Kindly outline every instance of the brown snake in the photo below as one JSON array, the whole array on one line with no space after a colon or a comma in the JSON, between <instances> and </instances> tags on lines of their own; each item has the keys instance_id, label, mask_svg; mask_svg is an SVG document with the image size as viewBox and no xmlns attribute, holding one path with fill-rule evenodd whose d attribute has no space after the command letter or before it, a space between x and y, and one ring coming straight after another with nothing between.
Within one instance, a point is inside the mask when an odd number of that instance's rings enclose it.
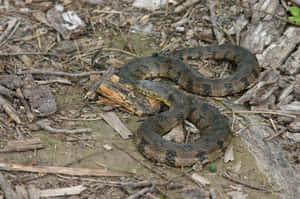
<instances>
[{"instance_id":1,"label":"brown snake","mask_svg":"<svg viewBox=\"0 0 300 199\"><path fill-rule=\"evenodd\" d=\"M173 166L191 166L197 162L206 163L214 160L221 156L227 146L230 142L232 135L227 118L221 114L217 109L205 102L200 101L197 97L187 94L164 83L147 81L142 79L157 77L164 77L173 81L187 91L204 96L222 96L231 95L239 92L244 89L258 77L260 69L256 57L244 48L238 46L228 45L209 46L183 49L161 56L153 56L137 58L124 65L120 70L119 74L121 83L130 84L146 93L152 93L170 106L169 110L150 117L144 121L137 131L137 136L138 148L147 158ZM206 58L218 60L226 60L234 62L237 66L236 71L228 77L211 79L203 76L181 60L191 59ZM201 137L197 140L191 143L177 143L164 140L161 136L166 133L177 124L181 123L185 119L191 120L201 132Z\"/></svg>"}]
</instances>

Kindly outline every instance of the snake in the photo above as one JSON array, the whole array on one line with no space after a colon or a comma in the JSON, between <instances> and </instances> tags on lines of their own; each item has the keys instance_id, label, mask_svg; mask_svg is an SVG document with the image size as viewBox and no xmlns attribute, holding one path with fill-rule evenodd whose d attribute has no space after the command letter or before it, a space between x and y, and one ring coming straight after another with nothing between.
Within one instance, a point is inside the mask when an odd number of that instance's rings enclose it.
<instances>
[{"instance_id":1,"label":"snake","mask_svg":"<svg viewBox=\"0 0 300 199\"><path fill-rule=\"evenodd\" d=\"M124 64L119 70L120 83L132 85L136 89L146 95L157 99L169 106L168 110L149 117L139 126L136 133L136 137L138 149L145 157L154 161L164 163L170 166L177 167L191 166L197 163L205 164L213 161L221 157L230 143L233 135L230 127L228 118L222 114L218 109L207 102L199 99L196 95L207 96L219 96L221 97L238 93L245 89L256 80L260 72L259 64L255 56L250 51L243 47L229 44L204 46L192 48L186 48L161 55L141 57L132 60ZM233 62L236 66L235 72L224 78L210 78L205 76L194 69L184 61L190 59L204 59L225 60ZM166 140L162 136L177 125L182 123L186 119L190 121L201 131L201 137L189 143L178 143ZM178 89L166 83L148 80L158 77L167 78L182 88Z\"/></svg>"}]
</instances>

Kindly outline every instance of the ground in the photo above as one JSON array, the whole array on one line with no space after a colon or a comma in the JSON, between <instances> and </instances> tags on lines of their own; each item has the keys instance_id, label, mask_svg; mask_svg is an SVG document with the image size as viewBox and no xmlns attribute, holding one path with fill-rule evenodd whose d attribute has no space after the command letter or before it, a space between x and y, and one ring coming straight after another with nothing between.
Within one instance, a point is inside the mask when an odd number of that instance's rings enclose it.
<instances>
[{"instance_id":1,"label":"ground","mask_svg":"<svg viewBox=\"0 0 300 199\"><path fill-rule=\"evenodd\" d=\"M113 68L117 71L126 61L142 56L149 56L156 52L162 53L182 48L221 43L225 41L236 44L238 41L258 56L263 72L269 71L270 66L264 66L264 54L255 46L247 45L251 39L250 33L255 26L253 13L254 5L262 4L260 0L246 7L233 1L220 2L214 5L208 1L199 1L193 5L187 5L182 11L174 12L180 5L170 4L154 11L132 7L132 0L120 0L91 4L87 1L70 1L66 0L54 5L52 1L30 1L15 3L4 3L0 10L0 28L3 32L0 36L0 85L11 91L7 93L5 89L0 87L0 109L0 169L0 198L10 198L8 194L11 187L15 198L34 198L32 187L44 194L46 189L53 194L57 188L73 188L78 185L84 186L84 191L71 195L53 197L62 198L138 198L156 198L264 198L268 199L293 198L297 192L292 187L284 194L285 185L281 185L269 175L273 172L282 174L276 166L268 166L260 157L262 153L255 149L263 145L278 146L279 154L288 154L287 158L275 157L266 158L280 163L286 168L294 168L285 180L290 182L290 176L299 170L298 145L288 141L287 135L298 135L290 125L299 121L298 106L285 112L274 110L276 118L264 111L264 117L256 116L254 101L266 97L253 85L257 93L238 106L233 103L242 96L244 92L227 98L210 98L210 102L215 105L230 118L235 135L232 142L234 159L226 164L222 158L202 168L174 168L147 160L137 149L132 135L128 140L123 138L100 115L109 111L115 113L133 134L145 116L137 116L113 104L97 103L98 99L103 102L104 97L100 94L97 98L87 99L86 95L107 70ZM279 83L272 87L273 104L269 103L272 99L267 98L269 108L276 105L284 106L299 102L299 90L295 90L299 82L299 70L290 75L280 66ZM228 75L231 71L231 64L221 62L197 60L189 63L203 74L211 77ZM266 127L279 134L268 143L261 143L251 138L251 124L254 120L259 122L254 125ZM25 141L37 137L40 143L29 150L6 150L8 143L15 141ZM89 129L83 133L54 133L38 125L41 119L46 119L54 129ZM280 40L287 22L276 18L275 13L269 24L274 21L278 22L270 37ZM62 12L71 11L82 20L83 24L70 20L67 25L74 25L75 29L63 27ZM82 170L68 175L58 167L83 168L95 173L81 174ZM282 94L290 85L294 85L286 98L292 98L283 103L278 103ZM246 111L250 108L254 117L240 113L232 114L237 109ZM284 5L278 4L278 16L285 16L288 12L283 12ZM196 173L209 181L209 185L194 178ZM259 80L269 85L271 80L262 75ZM214 173L209 168L213 163L217 169ZM248 22L246 26L239 24L243 20ZM40 104L47 104L47 108L41 108ZM269 8L265 12L277 12ZM296 51L296 43L291 53ZM281 118L276 114L285 114ZM300 177L294 176L295 182ZM92 71L96 73L81 74ZM294 5L292 0L288 5ZM52 173L50 167L55 167ZM268 134L261 137L273 136ZM44 82L48 86L41 86ZM278 129L274 129L274 122ZM43 170L38 166L45 166ZM101 171L101 175L94 174ZM62 74L54 72L67 72Z\"/></svg>"}]
</instances>

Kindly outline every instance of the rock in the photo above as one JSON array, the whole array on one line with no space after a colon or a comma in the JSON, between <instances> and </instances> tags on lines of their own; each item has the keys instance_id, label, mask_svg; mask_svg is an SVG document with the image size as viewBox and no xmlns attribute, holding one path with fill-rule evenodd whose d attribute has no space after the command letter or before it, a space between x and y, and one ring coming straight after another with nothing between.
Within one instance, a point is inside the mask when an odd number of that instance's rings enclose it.
<instances>
[{"instance_id":1,"label":"rock","mask_svg":"<svg viewBox=\"0 0 300 199\"><path fill-rule=\"evenodd\" d=\"M297 132L300 133L300 119L295 119L294 121L289 124L288 129L293 132Z\"/></svg>"},{"instance_id":2,"label":"rock","mask_svg":"<svg viewBox=\"0 0 300 199\"><path fill-rule=\"evenodd\" d=\"M291 103L286 105L280 106L280 109L285 111L289 111L298 112L299 114L300 110L300 101L295 101Z\"/></svg>"}]
</instances>

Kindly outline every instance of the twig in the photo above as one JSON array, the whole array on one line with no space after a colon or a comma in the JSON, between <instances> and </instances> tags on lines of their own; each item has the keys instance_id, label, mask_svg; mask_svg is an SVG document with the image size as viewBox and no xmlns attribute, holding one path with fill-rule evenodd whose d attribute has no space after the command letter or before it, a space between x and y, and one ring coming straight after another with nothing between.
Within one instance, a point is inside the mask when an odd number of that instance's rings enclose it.
<instances>
[{"instance_id":1,"label":"twig","mask_svg":"<svg viewBox=\"0 0 300 199\"><path fill-rule=\"evenodd\" d=\"M17 88L16 91L17 94L19 99L20 99L22 103L25 108L27 119L31 122L33 121L35 117L33 113L31 112L30 107L25 99L21 89L19 88Z\"/></svg>"},{"instance_id":2,"label":"twig","mask_svg":"<svg viewBox=\"0 0 300 199\"><path fill-rule=\"evenodd\" d=\"M102 76L89 90L85 96L85 99L94 99L96 95L96 91L99 86L105 81L109 79L115 72L115 68L113 67L109 67L108 70L105 71Z\"/></svg>"},{"instance_id":3,"label":"twig","mask_svg":"<svg viewBox=\"0 0 300 199\"><path fill-rule=\"evenodd\" d=\"M52 56L56 56L58 57L59 55L54 53L44 52L16 52L12 53L0 53L0 56L12 56L27 55L45 55Z\"/></svg>"},{"instance_id":4,"label":"twig","mask_svg":"<svg viewBox=\"0 0 300 199\"><path fill-rule=\"evenodd\" d=\"M93 130L89 128L81 129L76 129L72 130L64 129L57 129L53 128L50 126L49 125L46 120L40 120L36 122L37 125L43 129L48 131L52 133L57 133L74 134L90 132Z\"/></svg>"},{"instance_id":5,"label":"twig","mask_svg":"<svg viewBox=\"0 0 300 199\"><path fill-rule=\"evenodd\" d=\"M276 131L276 133L270 136L263 139L265 141L269 141L273 139L274 139L274 138L279 136L285 132L285 129L284 129L280 131Z\"/></svg>"},{"instance_id":6,"label":"twig","mask_svg":"<svg viewBox=\"0 0 300 199\"><path fill-rule=\"evenodd\" d=\"M112 177L129 176L133 174L129 172L113 171L112 171L105 169L97 169L77 168L62 167L46 166L31 166L16 164L9 164L2 162L0 162L0 170L9 171L21 171L37 173L59 174L69 175L82 176L108 176Z\"/></svg>"},{"instance_id":7,"label":"twig","mask_svg":"<svg viewBox=\"0 0 300 199\"><path fill-rule=\"evenodd\" d=\"M176 13L178 13L182 11L188 7L193 5L201 1L199 0L188 0L190 1L186 1L181 5L177 6L174 11Z\"/></svg>"},{"instance_id":8,"label":"twig","mask_svg":"<svg viewBox=\"0 0 300 199\"><path fill-rule=\"evenodd\" d=\"M114 51L121 52L128 55L135 57L139 57L138 56L137 54L134 54L130 52L116 48L104 48L101 50L108 51Z\"/></svg>"},{"instance_id":9,"label":"twig","mask_svg":"<svg viewBox=\"0 0 300 199\"><path fill-rule=\"evenodd\" d=\"M220 31L218 29L217 18L216 20L215 9L216 4L215 0L211 0L207 1L210 13L211 22L213 26L213 30L216 36L218 43L222 43L224 40L224 38Z\"/></svg>"},{"instance_id":10,"label":"twig","mask_svg":"<svg viewBox=\"0 0 300 199\"><path fill-rule=\"evenodd\" d=\"M1 43L0 42L0 47L6 43L14 34L18 28L21 23L20 20L19 21L17 18L13 19L9 21L7 29L6 29L4 34L2 35L5 36L7 35L7 38L3 40L3 38L0 39ZM11 31L9 34L10 29Z\"/></svg>"},{"instance_id":11,"label":"twig","mask_svg":"<svg viewBox=\"0 0 300 199\"><path fill-rule=\"evenodd\" d=\"M38 81L34 81L39 85L44 85L48 84L57 83L69 85L72 85L72 82L66 79L55 79L53 80Z\"/></svg>"},{"instance_id":12,"label":"twig","mask_svg":"<svg viewBox=\"0 0 300 199\"><path fill-rule=\"evenodd\" d=\"M52 75L61 76L76 77L82 77L97 74L101 74L104 72L102 71L93 71L78 73L72 73L57 71L41 70L35 69L33 70L20 72L17 74L28 74L45 75Z\"/></svg>"},{"instance_id":13,"label":"twig","mask_svg":"<svg viewBox=\"0 0 300 199\"><path fill-rule=\"evenodd\" d=\"M269 193L274 192L263 187L249 184L240 180L234 178L228 173L224 172L222 175L222 177L235 183L243 185L249 188L261 191L267 192Z\"/></svg>"},{"instance_id":14,"label":"twig","mask_svg":"<svg viewBox=\"0 0 300 199\"><path fill-rule=\"evenodd\" d=\"M155 186L153 184L151 187L147 188L145 188L135 193L127 198L128 199L134 199L139 198L139 197L144 195L149 192L152 192L153 191Z\"/></svg>"},{"instance_id":15,"label":"twig","mask_svg":"<svg viewBox=\"0 0 300 199\"><path fill-rule=\"evenodd\" d=\"M165 12L165 16L169 15L168 14L169 6L169 0L167 0L166 3Z\"/></svg>"},{"instance_id":16,"label":"twig","mask_svg":"<svg viewBox=\"0 0 300 199\"><path fill-rule=\"evenodd\" d=\"M294 118L298 117L295 115L300 115L300 113L289 112L273 111L269 111L265 110L267 111L231 111L221 112L224 114L231 114L235 113L240 114L269 114L280 115L288 117Z\"/></svg>"}]
</instances>

